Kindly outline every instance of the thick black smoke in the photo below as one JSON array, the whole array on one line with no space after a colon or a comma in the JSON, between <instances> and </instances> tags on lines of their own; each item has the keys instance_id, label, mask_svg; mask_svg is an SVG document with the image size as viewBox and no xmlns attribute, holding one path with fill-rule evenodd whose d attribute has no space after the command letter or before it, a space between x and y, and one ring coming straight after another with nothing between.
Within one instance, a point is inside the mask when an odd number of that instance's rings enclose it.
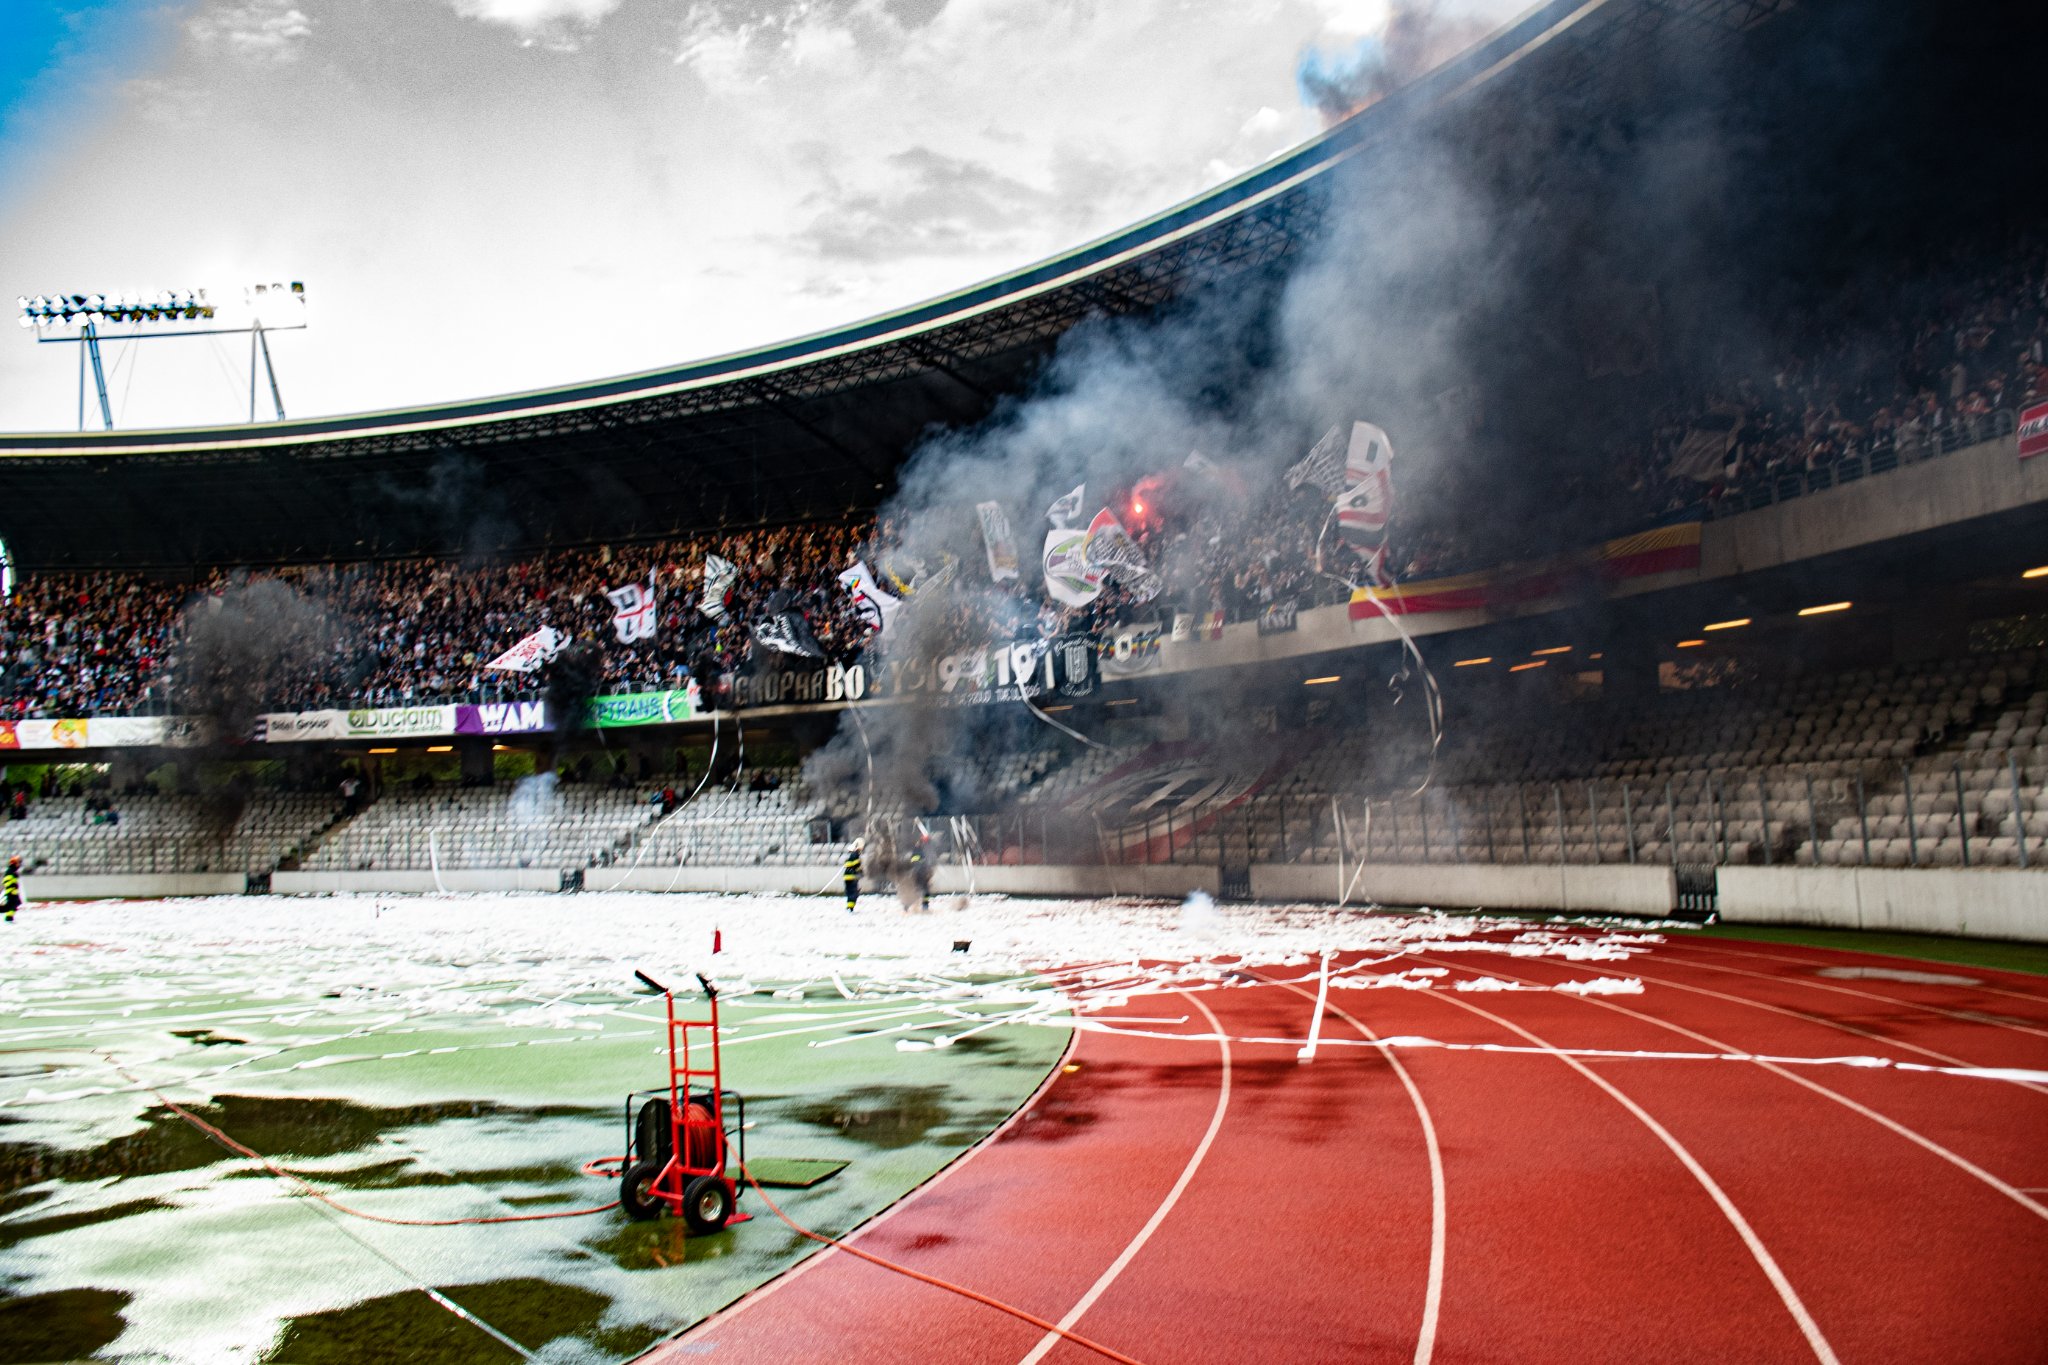
<instances>
[{"instance_id":1,"label":"thick black smoke","mask_svg":"<svg viewBox=\"0 0 2048 1365\"><path fill-rule=\"evenodd\" d=\"M209 720L222 739L234 740L249 736L259 715L270 709L294 679L312 673L334 658L344 634L322 604L282 579L235 577L219 592L201 596L188 605L181 619L181 639L172 664L171 699L176 713Z\"/></svg>"},{"instance_id":2,"label":"thick black smoke","mask_svg":"<svg viewBox=\"0 0 2048 1365\"><path fill-rule=\"evenodd\" d=\"M1862 6L1826 0L1710 43L1689 23L1644 31L1588 83L1568 87L1563 44L1541 49L1520 69L1372 146L1310 190L1323 225L1281 272L1245 274L1142 319L1088 323L1069 333L1030 391L974 430L940 433L911 455L881 516L910 564L956 563L950 590L910 601L874 649L885 671L928 677L948 651L1035 633L986 573L972 506L993 499L1008 513L1032 589L1048 503L1081 481L1090 489L1083 515L1198 450L1235 479L1175 481L1184 519L1237 546L1265 534L1243 489L1264 490L1330 426L1365 418L1392 435L1401 523L1449 529L1474 563L1548 554L1618 532L1642 507L1621 479L1614 433L1642 430L1642 413L1706 400L1696 375L1748 370L1769 382L1769 359L1785 352L1786 287L1820 261L1833 270L1910 245L1910 232L1886 228L1882 204L1939 200L1939 192L1872 175L1846 183L1830 159L1911 145L1913 119L1933 117L1967 75L1918 72L1928 22L1908 5ZM924 702L870 708L815 759L810 776L822 785L864 783L878 811L928 812L975 752L999 707L946 707ZM1417 8L1400 12L1373 57L1327 83L1332 108L1366 102L1467 35ZM1876 226L1844 236L1855 213Z\"/></svg>"}]
</instances>

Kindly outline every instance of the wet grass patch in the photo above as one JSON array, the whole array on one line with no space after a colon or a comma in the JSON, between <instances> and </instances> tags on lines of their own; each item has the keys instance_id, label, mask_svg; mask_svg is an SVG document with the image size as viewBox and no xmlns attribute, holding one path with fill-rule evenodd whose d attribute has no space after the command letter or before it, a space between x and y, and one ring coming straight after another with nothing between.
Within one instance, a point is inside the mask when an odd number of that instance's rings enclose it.
<instances>
[{"instance_id":1,"label":"wet grass patch","mask_svg":"<svg viewBox=\"0 0 2048 1365\"><path fill-rule=\"evenodd\" d=\"M211 1104L185 1106L190 1112L265 1156L280 1159L309 1159L341 1155L365 1147L389 1131L454 1119L475 1118L535 1119L609 1117L608 1110L567 1106L514 1108L483 1101L464 1100L378 1108L333 1098L224 1095ZM0 1194L52 1179L76 1180L154 1175L196 1169L230 1159L230 1154L181 1116L160 1105L144 1110L142 1128L87 1149L60 1149L36 1143L0 1143ZM513 1172L481 1172L471 1178L568 1179L560 1168L543 1167ZM398 1184L448 1183L445 1178L422 1176ZM349 1172L331 1178L347 1185Z\"/></svg>"},{"instance_id":2,"label":"wet grass patch","mask_svg":"<svg viewBox=\"0 0 2048 1365\"><path fill-rule=\"evenodd\" d=\"M289 1318L265 1361L278 1365L492 1365L517 1362L520 1356L488 1333L446 1309L420 1290L408 1290L332 1311ZM536 1278L519 1278L437 1288L445 1297L533 1353L564 1337L585 1341L603 1355L618 1357L636 1353L660 1338L662 1332L649 1326L603 1327L600 1323L612 1300L590 1290Z\"/></svg>"},{"instance_id":3,"label":"wet grass patch","mask_svg":"<svg viewBox=\"0 0 2048 1365\"><path fill-rule=\"evenodd\" d=\"M642 1222L620 1218L620 1222L605 1229L602 1234L582 1239L584 1246L621 1269L630 1272L671 1269L679 1266L725 1259L742 1253L741 1235L758 1226L758 1222L730 1227L711 1236L687 1236L682 1221L668 1217Z\"/></svg>"},{"instance_id":4,"label":"wet grass patch","mask_svg":"<svg viewBox=\"0 0 2048 1365\"><path fill-rule=\"evenodd\" d=\"M98 1208L53 1213L41 1218L25 1219L0 1226L0 1248L6 1248L39 1236L53 1235L79 1228L102 1224L143 1213L173 1207L159 1198L123 1202Z\"/></svg>"},{"instance_id":5,"label":"wet grass patch","mask_svg":"<svg viewBox=\"0 0 2048 1365\"><path fill-rule=\"evenodd\" d=\"M127 1326L121 1312L131 1299L127 1294L105 1289L76 1288L20 1297L0 1291L0 1365L35 1365L39 1362L63 1362L88 1359L122 1335Z\"/></svg>"},{"instance_id":6,"label":"wet grass patch","mask_svg":"<svg viewBox=\"0 0 2048 1365\"><path fill-rule=\"evenodd\" d=\"M878 1149L896 1150L935 1140L936 1131L970 1120L970 1115L959 1113L948 1103L950 1091L944 1086L882 1086L843 1093L827 1100L804 1103L789 1110L786 1116Z\"/></svg>"}]
</instances>

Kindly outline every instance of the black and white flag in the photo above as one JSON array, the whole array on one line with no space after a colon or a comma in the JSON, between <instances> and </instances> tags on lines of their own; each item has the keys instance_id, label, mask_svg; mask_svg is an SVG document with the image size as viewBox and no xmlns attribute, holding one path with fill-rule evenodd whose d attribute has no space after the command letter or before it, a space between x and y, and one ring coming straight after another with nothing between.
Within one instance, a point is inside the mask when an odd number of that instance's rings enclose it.
<instances>
[{"instance_id":1,"label":"black and white flag","mask_svg":"<svg viewBox=\"0 0 2048 1365\"><path fill-rule=\"evenodd\" d=\"M702 591L699 602L699 610L716 621L726 615L726 599L738 577L738 566L715 554L707 554L704 565Z\"/></svg>"},{"instance_id":2,"label":"black and white flag","mask_svg":"<svg viewBox=\"0 0 2048 1365\"><path fill-rule=\"evenodd\" d=\"M794 611L785 611L756 623L753 629L755 642L764 647L782 653L811 658L824 658L823 651L802 617Z\"/></svg>"},{"instance_id":3,"label":"black and white flag","mask_svg":"<svg viewBox=\"0 0 2048 1365\"><path fill-rule=\"evenodd\" d=\"M1068 528L1080 517L1085 495L1085 482L1053 502L1047 510L1047 519L1055 528L1063 530Z\"/></svg>"},{"instance_id":4,"label":"black and white flag","mask_svg":"<svg viewBox=\"0 0 2048 1365\"><path fill-rule=\"evenodd\" d=\"M1341 494L1347 485L1346 470L1347 438L1341 424L1332 427L1304 458L1287 470L1286 481L1291 491L1309 483L1333 499Z\"/></svg>"}]
</instances>

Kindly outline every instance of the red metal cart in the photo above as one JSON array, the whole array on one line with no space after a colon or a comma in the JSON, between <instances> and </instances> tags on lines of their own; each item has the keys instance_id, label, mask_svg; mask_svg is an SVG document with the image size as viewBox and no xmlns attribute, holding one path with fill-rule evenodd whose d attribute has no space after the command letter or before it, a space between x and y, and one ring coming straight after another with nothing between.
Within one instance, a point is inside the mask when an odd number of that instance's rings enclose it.
<instances>
[{"instance_id":1,"label":"red metal cart","mask_svg":"<svg viewBox=\"0 0 2048 1365\"><path fill-rule=\"evenodd\" d=\"M627 1144L621 1184L621 1206L631 1219L653 1219L666 1211L681 1217L691 1233L710 1234L752 1216L735 1210L741 1188L727 1173L729 1142L737 1140L739 1163L745 1165L744 1097L722 1086L718 995L708 979L698 975L708 1003L708 1018L677 1018L673 993L661 987L667 1008L670 1074L667 1088L632 1093L625 1101ZM735 1122L726 1124L729 1109Z\"/></svg>"}]
</instances>

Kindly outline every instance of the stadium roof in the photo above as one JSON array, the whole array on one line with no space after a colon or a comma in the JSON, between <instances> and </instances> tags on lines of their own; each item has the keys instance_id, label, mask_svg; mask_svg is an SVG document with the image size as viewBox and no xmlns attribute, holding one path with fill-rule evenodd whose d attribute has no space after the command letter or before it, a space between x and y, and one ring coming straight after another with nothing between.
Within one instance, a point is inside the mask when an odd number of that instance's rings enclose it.
<instances>
[{"instance_id":1,"label":"stadium roof","mask_svg":"<svg viewBox=\"0 0 2048 1365\"><path fill-rule=\"evenodd\" d=\"M644 537L713 526L823 519L874 507L887 492L897 463L927 429L976 421L1024 384L1061 335L1086 318L1147 312L1197 287L1281 260L1313 234L1324 200L1314 187L1326 171L1535 58L1543 97L1570 101L1596 76L1626 63L1634 45L1681 25L1690 40L1726 40L1789 5L1790 0L1555 0L1534 9L1456 59L1292 151L1200 197L1063 255L937 299L827 332L668 369L548 390L393 411L219 428L0 435L0 531L23 567L177 567L331 560Z\"/></svg>"}]
</instances>

